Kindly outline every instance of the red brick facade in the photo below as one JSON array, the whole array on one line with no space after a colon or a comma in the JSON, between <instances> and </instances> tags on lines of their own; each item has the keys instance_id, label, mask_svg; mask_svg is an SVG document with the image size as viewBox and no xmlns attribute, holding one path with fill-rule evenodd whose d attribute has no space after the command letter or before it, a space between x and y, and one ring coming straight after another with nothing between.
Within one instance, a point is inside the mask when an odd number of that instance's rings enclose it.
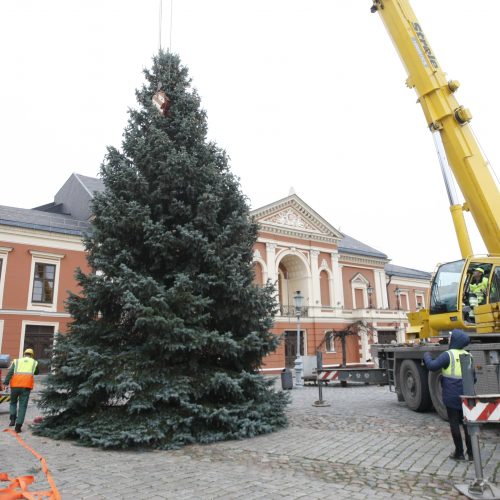
<instances>
[{"instance_id":1,"label":"red brick facade","mask_svg":"<svg viewBox=\"0 0 500 500\"><path fill-rule=\"evenodd\" d=\"M343 362L340 341L327 341L332 332L339 332L354 324L359 325L359 333L346 338L346 360L348 364L370 363L369 345L379 340L386 342L404 340L404 332L407 325L406 311L421 308L428 289L429 277L416 271L414 276L392 270L385 272L389 261L386 255L340 233L298 197L293 195L251 212L254 217L259 222L261 229L254 253L257 284L269 280L275 285L280 311L276 317L273 332L283 339L278 350L267 358L263 367L264 372L274 372L293 367L296 353L297 323L292 295L299 289L305 300L300 319L301 352L304 357L306 375L309 367L315 366L316 350L323 352L323 366L334 365Z\"/></svg>"},{"instance_id":2,"label":"red brick facade","mask_svg":"<svg viewBox=\"0 0 500 500\"><path fill-rule=\"evenodd\" d=\"M428 288L428 277L416 270L414 276L390 269L386 255L339 232L295 195L253 211L252 216L259 222L261 229L254 250L255 282L261 285L269 279L275 286L279 309L272 332L283 339L277 351L266 358L262 370L271 374L292 366L296 354L297 322L292 298L299 289L305 300L300 319L302 353L306 362L312 363L318 349L322 351L324 365L339 364L342 360L342 350L339 340L333 341L329 332L338 332L355 323L361 325L359 332L346 339L346 359L349 364L370 363L369 345L380 337L385 341L402 341L407 323L405 311L422 307ZM39 210L8 209L18 218L7 224L0 222L0 352L16 357L27 347L34 347L37 359L49 359L54 332L66 332L70 317L64 308L68 292L79 293L74 277L76 267L88 270L82 240L82 230L67 230L67 225L89 224L64 215L46 215ZM98 180L73 174L68 182L74 199L74 186L83 179L90 183ZM45 217L50 222L45 226L38 222ZM37 224L23 222L33 219Z\"/></svg>"}]
</instances>

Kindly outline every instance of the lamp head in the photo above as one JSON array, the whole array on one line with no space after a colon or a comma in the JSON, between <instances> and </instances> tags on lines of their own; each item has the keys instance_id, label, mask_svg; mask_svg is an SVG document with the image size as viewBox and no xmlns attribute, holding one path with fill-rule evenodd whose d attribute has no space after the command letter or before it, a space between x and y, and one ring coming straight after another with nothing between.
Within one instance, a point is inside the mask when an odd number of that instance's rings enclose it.
<instances>
[{"instance_id":1,"label":"lamp head","mask_svg":"<svg viewBox=\"0 0 500 500\"><path fill-rule=\"evenodd\" d=\"M293 296L294 304L296 310L300 311L302 307L304 299L304 297L302 296L300 291L296 291L295 295Z\"/></svg>"}]
</instances>

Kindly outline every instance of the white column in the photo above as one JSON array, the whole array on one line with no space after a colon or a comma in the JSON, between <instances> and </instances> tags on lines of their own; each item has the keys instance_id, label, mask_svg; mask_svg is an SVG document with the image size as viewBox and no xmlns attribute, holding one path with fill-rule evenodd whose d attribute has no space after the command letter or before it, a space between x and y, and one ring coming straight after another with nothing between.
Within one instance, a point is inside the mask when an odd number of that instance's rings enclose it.
<instances>
[{"instance_id":1,"label":"white column","mask_svg":"<svg viewBox=\"0 0 500 500\"><path fill-rule=\"evenodd\" d=\"M272 243L266 243L266 261L268 274L268 278L271 282L276 285L276 290L278 286L277 282L278 278L278 275L276 267L276 258L275 254L276 244Z\"/></svg>"},{"instance_id":2,"label":"white column","mask_svg":"<svg viewBox=\"0 0 500 500\"><path fill-rule=\"evenodd\" d=\"M382 309L388 309L388 302L386 282L386 277L384 269L374 269L375 289L375 303L377 308Z\"/></svg>"},{"instance_id":3,"label":"white column","mask_svg":"<svg viewBox=\"0 0 500 500\"><path fill-rule=\"evenodd\" d=\"M338 251L333 251L331 254L332 263L333 283L333 294L332 301L334 307L344 307L344 299L343 286L342 273L341 269L342 267L339 263L339 256Z\"/></svg>"},{"instance_id":4,"label":"white column","mask_svg":"<svg viewBox=\"0 0 500 500\"><path fill-rule=\"evenodd\" d=\"M396 339L398 343L404 343L406 340L405 335L406 327L405 329L405 324L404 322L400 322L396 332Z\"/></svg>"},{"instance_id":5,"label":"white column","mask_svg":"<svg viewBox=\"0 0 500 500\"><path fill-rule=\"evenodd\" d=\"M321 292L320 285L319 266L319 262L318 260L320 252L317 250L311 250L310 253L311 280L312 297L311 304L312 306L321 307Z\"/></svg>"},{"instance_id":6,"label":"white column","mask_svg":"<svg viewBox=\"0 0 500 500\"><path fill-rule=\"evenodd\" d=\"M359 330L361 348L360 351L361 363L366 363L367 361L370 357L370 350L369 346L367 329L364 327L360 327Z\"/></svg>"}]
</instances>

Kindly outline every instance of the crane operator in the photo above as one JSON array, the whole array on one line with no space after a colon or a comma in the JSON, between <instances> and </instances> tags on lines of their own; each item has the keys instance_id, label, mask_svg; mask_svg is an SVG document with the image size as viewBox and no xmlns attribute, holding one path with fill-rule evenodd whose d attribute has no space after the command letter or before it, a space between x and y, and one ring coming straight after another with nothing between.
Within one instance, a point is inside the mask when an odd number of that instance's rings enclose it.
<instances>
[{"instance_id":1,"label":"crane operator","mask_svg":"<svg viewBox=\"0 0 500 500\"><path fill-rule=\"evenodd\" d=\"M484 269L480 267L476 267L473 272L472 278L469 285L469 303L470 307L484 303L486 297L486 293L488 285L488 278L484 275L485 273ZM477 300L470 300L475 298Z\"/></svg>"}]
</instances>

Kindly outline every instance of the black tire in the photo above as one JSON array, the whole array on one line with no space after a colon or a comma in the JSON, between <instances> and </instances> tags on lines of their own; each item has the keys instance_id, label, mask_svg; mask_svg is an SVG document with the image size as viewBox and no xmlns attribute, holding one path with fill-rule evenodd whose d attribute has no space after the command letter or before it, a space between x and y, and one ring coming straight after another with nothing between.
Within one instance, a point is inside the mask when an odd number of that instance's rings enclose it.
<instances>
[{"instance_id":1,"label":"black tire","mask_svg":"<svg viewBox=\"0 0 500 500\"><path fill-rule=\"evenodd\" d=\"M432 403L430 396L428 384L428 378L426 369L419 364L419 361L409 360L404 360L401 365L400 372L400 388L407 406L413 411L422 412L427 410L431 407Z\"/></svg>"},{"instance_id":2,"label":"black tire","mask_svg":"<svg viewBox=\"0 0 500 500\"><path fill-rule=\"evenodd\" d=\"M428 383L430 395L433 407L441 418L448 421L448 416L447 411L442 399L442 389L441 384L442 374L440 370L436 372L429 372L428 377Z\"/></svg>"}]
</instances>

